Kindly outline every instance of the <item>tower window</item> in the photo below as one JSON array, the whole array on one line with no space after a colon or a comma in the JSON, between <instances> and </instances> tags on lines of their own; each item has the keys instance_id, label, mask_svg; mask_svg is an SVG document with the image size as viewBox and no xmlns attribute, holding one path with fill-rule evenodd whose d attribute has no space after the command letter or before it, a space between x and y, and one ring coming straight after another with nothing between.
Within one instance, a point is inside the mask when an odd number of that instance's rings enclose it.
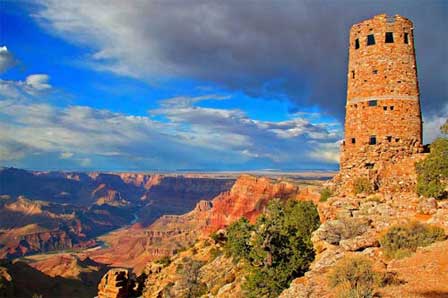
<instances>
[{"instance_id":1,"label":"tower window","mask_svg":"<svg viewBox=\"0 0 448 298\"><path fill-rule=\"evenodd\" d=\"M355 76L355 71L351 71L352 77L354 80Z\"/></svg>"},{"instance_id":2,"label":"tower window","mask_svg":"<svg viewBox=\"0 0 448 298\"><path fill-rule=\"evenodd\" d=\"M377 74L378 72L378 70L373 70L372 72L373 74Z\"/></svg>"},{"instance_id":3,"label":"tower window","mask_svg":"<svg viewBox=\"0 0 448 298\"><path fill-rule=\"evenodd\" d=\"M354 144L356 143L356 139L355 138L351 138L351 143Z\"/></svg>"},{"instance_id":4,"label":"tower window","mask_svg":"<svg viewBox=\"0 0 448 298\"><path fill-rule=\"evenodd\" d=\"M368 106L377 106L377 100L369 100L368 102Z\"/></svg>"},{"instance_id":5,"label":"tower window","mask_svg":"<svg viewBox=\"0 0 448 298\"><path fill-rule=\"evenodd\" d=\"M365 166L365 168L369 169L373 169L374 165L374 163L366 163Z\"/></svg>"},{"instance_id":6,"label":"tower window","mask_svg":"<svg viewBox=\"0 0 448 298\"><path fill-rule=\"evenodd\" d=\"M386 32L385 35L385 43L393 43L394 41L393 36L393 32Z\"/></svg>"},{"instance_id":7,"label":"tower window","mask_svg":"<svg viewBox=\"0 0 448 298\"><path fill-rule=\"evenodd\" d=\"M360 47L359 39L357 39L359 38L355 39L355 49L359 49Z\"/></svg>"},{"instance_id":8,"label":"tower window","mask_svg":"<svg viewBox=\"0 0 448 298\"><path fill-rule=\"evenodd\" d=\"M369 34L368 36L367 34L367 46L372 45L376 44L375 43L375 39L373 34Z\"/></svg>"},{"instance_id":9,"label":"tower window","mask_svg":"<svg viewBox=\"0 0 448 298\"><path fill-rule=\"evenodd\" d=\"M394 110L394 106L390 106L390 110Z\"/></svg>"},{"instance_id":10,"label":"tower window","mask_svg":"<svg viewBox=\"0 0 448 298\"><path fill-rule=\"evenodd\" d=\"M371 145L375 145L377 143L376 140L376 136L370 136L369 143Z\"/></svg>"},{"instance_id":11,"label":"tower window","mask_svg":"<svg viewBox=\"0 0 448 298\"><path fill-rule=\"evenodd\" d=\"M409 34L408 33L404 33L404 43L407 44L409 43Z\"/></svg>"},{"instance_id":12,"label":"tower window","mask_svg":"<svg viewBox=\"0 0 448 298\"><path fill-rule=\"evenodd\" d=\"M386 111L387 111L387 106L383 106L383 110Z\"/></svg>"},{"instance_id":13,"label":"tower window","mask_svg":"<svg viewBox=\"0 0 448 298\"><path fill-rule=\"evenodd\" d=\"M390 142L392 141L392 136L387 136L387 141Z\"/></svg>"}]
</instances>

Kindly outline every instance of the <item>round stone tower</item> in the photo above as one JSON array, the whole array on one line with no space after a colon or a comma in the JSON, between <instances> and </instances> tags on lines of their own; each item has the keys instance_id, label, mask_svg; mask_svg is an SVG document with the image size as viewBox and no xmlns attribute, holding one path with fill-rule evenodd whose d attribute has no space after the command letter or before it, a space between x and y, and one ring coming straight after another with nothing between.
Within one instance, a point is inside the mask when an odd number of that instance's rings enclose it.
<instances>
[{"instance_id":1,"label":"round stone tower","mask_svg":"<svg viewBox=\"0 0 448 298\"><path fill-rule=\"evenodd\" d=\"M422 145L422 124L414 44L413 24L410 20L398 15L392 17L382 14L352 26L350 32L347 97L345 125L345 137L342 145L341 156L341 169L352 166L365 156L368 151L376 150L375 147L380 145L384 148L399 146L412 149ZM367 167L371 167L374 161L368 162Z\"/></svg>"}]
</instances>

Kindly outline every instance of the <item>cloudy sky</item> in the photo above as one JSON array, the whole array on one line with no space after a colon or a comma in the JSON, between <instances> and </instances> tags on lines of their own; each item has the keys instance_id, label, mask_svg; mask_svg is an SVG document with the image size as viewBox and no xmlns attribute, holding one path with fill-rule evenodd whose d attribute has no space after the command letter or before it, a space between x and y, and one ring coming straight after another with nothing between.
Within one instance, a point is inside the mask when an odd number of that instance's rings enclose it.
<instances>
[{"instance_id":1,"label":"cloudy sky","mask_svg":"<svg viewBox=\"0 0 448 298\"><path fill-rule=\"evenodd\" d=\"M0 5L0 165L34 169L149 171L158 170L173 170L336 169L344 114L348 34L350 25L379 13L400 14L412 19L415 25L416 47L425 130L425 141L429 142L437 136L439 126L448 114L448 1L335 1L287 1L200 1L181 0L157 1L66 1L62 0L12 1L2 0Z\"/></svg>"}]
</instances>

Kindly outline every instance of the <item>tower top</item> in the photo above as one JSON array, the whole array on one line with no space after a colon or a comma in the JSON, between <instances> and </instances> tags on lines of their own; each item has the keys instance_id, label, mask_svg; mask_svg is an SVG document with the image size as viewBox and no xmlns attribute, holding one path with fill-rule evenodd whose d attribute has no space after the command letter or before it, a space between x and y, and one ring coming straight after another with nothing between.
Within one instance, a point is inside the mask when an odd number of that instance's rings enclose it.
<instances>
[{"instance_id":1,"label":"tower top","mask_svg":"<svg viewBox=\"0 0 448 298\"><path fill-rule=\"evenodd\" d=\"M409 19L405 17L398 14L391 16L384 13L382 14L378 14L371 18L362 20L361 22L356 23L351 26L351 30L356 29L359 27L367 24L368 25L371 23L383 23L391 25L395 23L396 22L401 23L405 23L410 24L412 28L410 29L413 29L413 22Z\"/></svg>"}]
</instances>

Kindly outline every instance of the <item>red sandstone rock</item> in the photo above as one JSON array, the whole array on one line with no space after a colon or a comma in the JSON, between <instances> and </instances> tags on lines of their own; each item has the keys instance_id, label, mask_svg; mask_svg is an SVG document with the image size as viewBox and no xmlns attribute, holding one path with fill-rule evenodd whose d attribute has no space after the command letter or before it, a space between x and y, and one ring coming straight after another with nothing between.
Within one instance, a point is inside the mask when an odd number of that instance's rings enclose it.
<instances>
[{"instance_id":1,"label":"red sandstone rock","mask_svg":"<svg viewBox=\"0 0 448 298\"><path fill-rule=\"evenodd\" d=\"M125 268L115 268L110 270L105 274L101 280L98 286L98 298L123 298L136 297L138 294L138 287L135 275L129 270Z\"/></svg>"},{"instance_id":2,"label":"red sandstone rock","mask_svg":"<svg viewBox=\"0 0 448 298\"><path fill-rule=\"evenodd\" d=\"M267 178L261 178L242 174L237 180L230 191L222 193L210 201L200 201L191 212L181 215L164 215L147 228L135 226L130 229L123 229L109 234L102 238L110 247L92 252L91 256L95 261L120 266L133 267L137 273L142 271L147 262L165 256L170 256L174 254L180 249L191 244L200 237L205 237L237 220L243 216L252 221L261 213L271 199L275 198L284 199L301 197L298 186L291 183L274 181Z\"/></svg>"}]
</instances>

